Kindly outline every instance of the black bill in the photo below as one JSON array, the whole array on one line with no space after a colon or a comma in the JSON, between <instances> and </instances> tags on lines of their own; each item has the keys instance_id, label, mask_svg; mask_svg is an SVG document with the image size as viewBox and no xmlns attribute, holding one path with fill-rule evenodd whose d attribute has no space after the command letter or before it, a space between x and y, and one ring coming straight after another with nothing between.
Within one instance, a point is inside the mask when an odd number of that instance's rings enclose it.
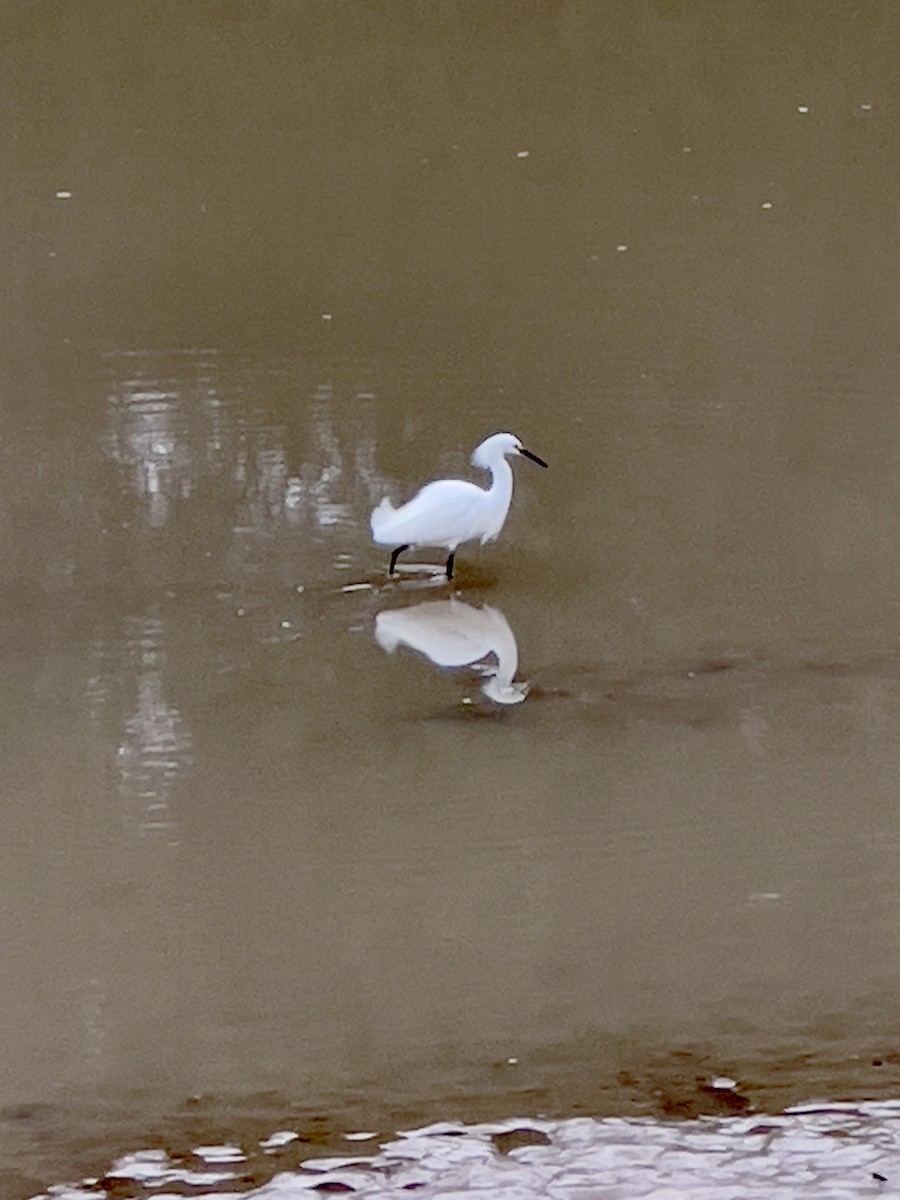
<instances>
[{"instance_id":1,"label":"black bill","mask_svg":"<svg viewBox=\"0 0 900 1200\"><path fill-rule=\"evenodd\" d=\"M519 453L543 468L547 468L548 464L538 456L523 447L519 449Z\"/></svg>"}]
</instances>

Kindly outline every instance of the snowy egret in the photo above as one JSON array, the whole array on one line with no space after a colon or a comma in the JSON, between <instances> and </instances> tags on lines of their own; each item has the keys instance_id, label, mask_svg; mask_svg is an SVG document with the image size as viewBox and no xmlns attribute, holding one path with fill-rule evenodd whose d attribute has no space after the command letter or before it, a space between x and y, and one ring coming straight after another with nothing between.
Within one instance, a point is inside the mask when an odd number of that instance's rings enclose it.
<instances>
[{"instance_id":1,"label":"snowy egret","mask_svg":"<svg viewBox=\"0 0 900 1200\"><path fill-rule=\"evenodd\" d=\"M492 700L501 704L517 704L524 700L528 691L528 683L513 681L519 663L516 639L503 613L487 604L480 609L453 598L445 601L428 601L409 608L386 610L376 614L375 637L382 649L392 654L399 645L405 645L424 655L438 666L447 668L475 666L484 678L481 691ZM480 662L492 654L496 659L496 665Z\"/></svg>"},{"instance_id":2,"label":"snowy egret","mask_svg":"<svg viewBox=\"0 0 900 1200\"><path fill-rule=\"evenodd\" d=\"M522 455L545 469L548 464L524 447L518 438L510 433L501 432L489 436L472 453L471 464L492 473L491 486L485 489L465 480L443 479L427 484L407 503L396 509L387 497L371 513L371 528L374 541L380 545L393 546L388 573L393 576L398 556L405 550L422 545L446 547L449 552L446 564L447 579L452 579L455 553L458 545L478 537L483 544L496 538L504 525L512 497L513 475L505 456L512 454Z\"/></svg>"}]
</instances>

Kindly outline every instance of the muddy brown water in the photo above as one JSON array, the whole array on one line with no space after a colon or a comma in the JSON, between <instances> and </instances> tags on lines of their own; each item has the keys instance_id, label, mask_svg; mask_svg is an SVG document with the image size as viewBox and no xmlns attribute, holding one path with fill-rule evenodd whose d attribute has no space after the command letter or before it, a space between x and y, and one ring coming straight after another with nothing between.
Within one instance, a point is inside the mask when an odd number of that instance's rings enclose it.
<instances>
[{"instance_id":1,"label":"muddy brown water","mask_svg":"<svg viewBox=\"0 0 900 1200\"><path fill-rule=\"evenodd\" d=\"M83 3L7 4L3 20L3 348L0 372L0 711L0 1182L11 1197L155 1139L176 1145L292 1120L323 1145L343 1128L530 1111L691 1113L710 1103L707 1080L724 1072L762 1109L811 1095L894 1095L899 1084L900 672L899 12L892 3L336 3ZM502 614L530 691L520 705L493 705L472 668L444 669L408 646L388 656L374 637L379 612L445 602L448 588L385 581L386 555L368 539L369 508L440 473L467 473L471 447L496 428L510 428L551 464L547 473L520 462L512 514L498 545L459 551L455 599Z\"/></svg>"}]
</instances>

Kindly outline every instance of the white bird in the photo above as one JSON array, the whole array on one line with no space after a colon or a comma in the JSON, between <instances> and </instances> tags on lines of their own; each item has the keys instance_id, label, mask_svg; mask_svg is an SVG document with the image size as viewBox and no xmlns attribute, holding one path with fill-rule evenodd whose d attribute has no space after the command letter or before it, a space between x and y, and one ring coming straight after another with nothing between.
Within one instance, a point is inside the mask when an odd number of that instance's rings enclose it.
<instances>
[{"instance_id":1,"label":"white bird","mask_svg":"<svg viewBox=\"0 0 900 1200\"><path fill-rule=\"evenodd\" d=\"M490 471L492 478L490 487L485 489L465 480L443 479L428 483L407 503L396 509L387 497L371 513L371 528L374 541L378 544L393 547L388 574L393 576L398 556L405 550L423 545L445 547L449 552L446 564L447 579L452 579L455 552L459 544L479 537L483 544L496 538L504 525L512 498L513 474L506 455L519 454L546 468L548 464L524 447L518 438L510 433L501 432L489 436L473 452L471 461L474 466Z\"/></svg>"},{"instance_id":2,"label":"white bird","mask_svg":"<svg viewBox=\"0 0 900 1200\"><path fill-rule=\"evenodd\" d=\"M479 609L452 598L445 601L430 601L409 608L386 610L377 614L375 621L375 638L387 653L392 653L402 644L424 655L437 665L446 668L477 666L484 679L481 690L492 700L501 704L518 704L527 697L528 683L513 681L519 663L516 638L501 610L485 605ZM496 657L496 665L483 663L488 656Z\"/></svg>"}]
</instances>

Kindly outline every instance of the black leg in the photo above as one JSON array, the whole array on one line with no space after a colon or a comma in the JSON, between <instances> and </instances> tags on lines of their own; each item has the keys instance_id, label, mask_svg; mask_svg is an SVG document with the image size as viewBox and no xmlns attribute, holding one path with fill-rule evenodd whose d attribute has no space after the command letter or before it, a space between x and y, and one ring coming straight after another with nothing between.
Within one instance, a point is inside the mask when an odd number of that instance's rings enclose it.
<instances>
[{"instance_id":1,"label":"black leg","mask_svg":"<svg viewBox=\"0 0 900 1200\"><path fill-rule=\"evenodd\" d=\"M453 573L455 552L451 552L447 560L446 567L446 571L447 579L450 580L453 578Z\"/></svg>"},{"instance_id":2,"label":"black leg","mask_svg":"<svg viewBox=\"0 0 900 1200\"><path fill-rule=\"evenodd\" d=\"M397 558L401 553L410 548L409 544L404 544L393 550L391 554L389 570L389 575L393 576L395 569Z\"/></svg>"}]
</instances>

